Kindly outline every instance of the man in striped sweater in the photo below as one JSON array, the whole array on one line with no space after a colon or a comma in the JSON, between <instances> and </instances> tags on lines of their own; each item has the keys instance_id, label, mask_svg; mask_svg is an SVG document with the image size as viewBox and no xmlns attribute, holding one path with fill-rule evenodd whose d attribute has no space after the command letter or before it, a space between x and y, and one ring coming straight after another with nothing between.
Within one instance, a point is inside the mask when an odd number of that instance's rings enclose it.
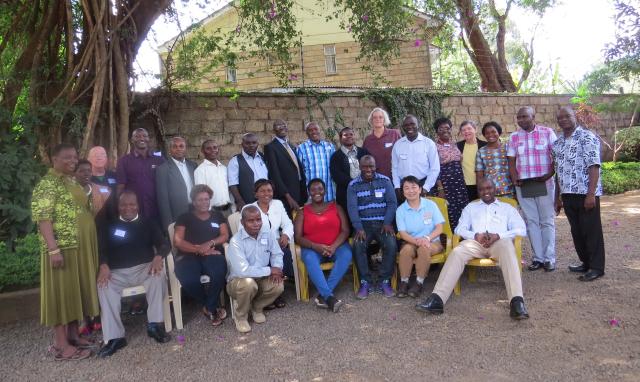
<instances>
[{"instance_id":1,"label":"man in striped sweater","mask_svg":"<svg viewBox=\"0 0 640 382\"><path fill-rule=\"evenodd\" d=\"M356 296L359 300L367 298L372 289L372 278L369 270L367 250L368 245L374 240L380 244L383 254L379 278L381 282L378 289L387 297L391 297L395 294L390 284L390 280L394 270L397 247L394 228L392 224L397 206L397 202L392 182L389 178L376 172L375 159L370 155L365 155L360 160L360 170L361 174L350 182L347 191L347 209L353 228L353 252L361 282L360 288Z\"/></svg>"}]
</instances>

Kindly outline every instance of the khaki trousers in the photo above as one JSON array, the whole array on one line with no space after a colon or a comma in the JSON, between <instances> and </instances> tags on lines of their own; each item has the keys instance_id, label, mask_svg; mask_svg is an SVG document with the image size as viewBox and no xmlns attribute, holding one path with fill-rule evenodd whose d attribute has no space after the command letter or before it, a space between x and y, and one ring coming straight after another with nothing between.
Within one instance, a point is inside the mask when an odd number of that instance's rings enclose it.
<instances>
[{"instance_id":1,"label":"khaki trousers","mask_svg":"<svg viewBox=\"0 0 640 382\"><path fill-rule=\"evenodd\" d=\"M474 240L465 240L456 247L447 258L433 291L445 302L448 300L468 261L474 258L491 258L497 260L498 265L501 269L506 288L509 301L514 297L518 296L523 297L522 289L521 274L518 266L515 248L511 239L500 239L489 248L485 248L478 242Z\"/></svg>"},{"instance_id":2,"label":"khaki trousers","mask_svg":"<svg viewBox=\"0 0 640 382\"><path fill-rule=\"evenodd\" d=\"M236 320L247 320L250 309L255 312L262 313L264 308L273 302L284 291L284 287L283 283L274 283L267 277L259 278L237 278L228 282L226 288L229 295L236 300Z\"/></svg>"},{"instance_id":3,"label":"khaki trousers","mask_svg":"<svg viewBox=\"0 0 640 382\"><path fill-rule=\"evenodd\" d=\"M414 259L415 259L416 276L422 278L426 278L430 267L432 256L441 252L442 250L442 245L438 242L432 242L429 248L421 246L419 247L413 244L405 243L402 247L399 253L399 269L401 278L406 278L410 277Z\"/></svg>"}]
</instances>

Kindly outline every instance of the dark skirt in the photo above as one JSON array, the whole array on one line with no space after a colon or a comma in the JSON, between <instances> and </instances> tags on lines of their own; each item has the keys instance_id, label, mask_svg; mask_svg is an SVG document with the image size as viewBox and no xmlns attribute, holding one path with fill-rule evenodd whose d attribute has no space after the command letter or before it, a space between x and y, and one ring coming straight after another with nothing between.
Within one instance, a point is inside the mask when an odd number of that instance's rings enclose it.
<instances>
[{"instance_id":1,"label":"dark skirt","mask_svg":"<svg viewBox=\"0 0 640 382\"><path fill-rule=\"evenodd\" d=\"M445 190L445 194L448 205L448 214L452 230L456 229L462 211L469 202L467 190L464 180L464 176L462 171L461 162L455 161L442 165L441 164L439 179L442 183Z\"/></svg>"}]
</instances>

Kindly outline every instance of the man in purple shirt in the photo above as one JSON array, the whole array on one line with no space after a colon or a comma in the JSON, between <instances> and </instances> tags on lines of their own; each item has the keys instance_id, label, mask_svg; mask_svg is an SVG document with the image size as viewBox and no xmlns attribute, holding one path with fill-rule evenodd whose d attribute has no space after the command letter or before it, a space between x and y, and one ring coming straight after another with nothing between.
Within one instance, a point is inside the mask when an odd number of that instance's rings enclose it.
<instances>
[{"instance_id":1,"label":"man in purple shirt","mask_svg":"<svg viewBox=\"0 0 640 382\"><path fill-rule=\"evenodd\" d=\"M131 138L132 149L130 153L124 156L118 161L116 174L118 195L125 189L134 191L137 196L140 204L140 214L147 219L154 219L158 217L158 213L155 183L155 168L165 161L159 152L152 153L149 148L149 133L143 128L138 128L133 131Z\"/></svg>"}]
</instances>

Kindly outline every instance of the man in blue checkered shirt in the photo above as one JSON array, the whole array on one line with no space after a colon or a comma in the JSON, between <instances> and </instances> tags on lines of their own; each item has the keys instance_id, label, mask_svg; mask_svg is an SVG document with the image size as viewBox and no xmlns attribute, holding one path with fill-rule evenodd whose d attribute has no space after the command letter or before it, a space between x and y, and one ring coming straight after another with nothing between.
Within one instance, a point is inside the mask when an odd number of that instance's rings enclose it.
<instances>
[{"instance_id":1,"label":"man in blue checkered shirt","mask_svg":"<svg viewBox=\"0 0 640 382\"><path fill-rule=\"evenodd\" d=\"M313 179L318 178L323 180L326 186L325 201L331 201L335 199L335 190L330 173L330 159L335 151L335 146L331 143L320 139L320 130L317 122L309 122L305 128L306 133L309 139L298 146L297 150L297 154L303 167L307 182Z\"/></svg>"},{"instance_id":2,"label":"man in blue checkered shirt","mask_svg":"<svg viewBox=\"0 0 640 382\"><path fill-rule=\"evenodd\" d=\"M380 244L383 254L379 278L381 282L378 288L386 297L393 297L395 293L389 283L394 270L397 246L393 221L397 207L397 202L392 182L389 178L376 172L375 159L370 155L365 155L360 160L360 175L350 182L347 191L347 209L353 228L353 255L361 281L360 289L357 293L356 298L365 300L372 289L372 278L369 270L367 249L370 243L374 240Z\"/></svg>"}]
</instances>

